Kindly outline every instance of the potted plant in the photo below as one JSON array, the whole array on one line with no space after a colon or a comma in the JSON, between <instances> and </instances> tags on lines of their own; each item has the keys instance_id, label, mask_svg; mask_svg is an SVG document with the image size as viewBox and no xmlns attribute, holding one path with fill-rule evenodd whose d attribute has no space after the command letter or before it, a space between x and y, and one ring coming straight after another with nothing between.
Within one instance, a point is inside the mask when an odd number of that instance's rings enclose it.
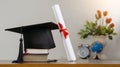
<instances>
[{"instance_id":1,"label":"potted plant","mask_svg":"<svg viewBox=\"0 0 120 67\"><path fill-rule=\"evenodd\" d=\"M95 36L102 36L100 35L104 36L108 36L108 37L111 41L113 39L113 35L116 35L116 32L114 30L114 26L115 26L113 22L112 23L112 18L107 17L108 13L107 11L103 11L103 13L99 10L97 10L97 13L95 15L96 20L94 21L86 21L85 28L80 30L78 33L80 35L80 39L81 38L85 39L86 38L90 35Z\"/></svg>"},{"instance_id":2,"label":"potted plant","mask_svg":"<svg viewBox=\"0 0 120 67\"><path fill-rule=\"evenodd\" d=\"M89 36L93 36L93 39L94 43L93 41L91 51L95 53L95 59L100 59L98 57L98 53L102 53L101 52L105 43L105 38L108 37L111 41L113 38L113 36L117 34L114 30L115 25L112 21L112 20L113 19L108 17L108 12L106 11L101 12L100 10L97 10L97 13L95 15L96 20L94 21L86 21L85 28L80 30L78 33L80 36L80 38L84 39L88 37Z\"/></svg>"}]
</instances>

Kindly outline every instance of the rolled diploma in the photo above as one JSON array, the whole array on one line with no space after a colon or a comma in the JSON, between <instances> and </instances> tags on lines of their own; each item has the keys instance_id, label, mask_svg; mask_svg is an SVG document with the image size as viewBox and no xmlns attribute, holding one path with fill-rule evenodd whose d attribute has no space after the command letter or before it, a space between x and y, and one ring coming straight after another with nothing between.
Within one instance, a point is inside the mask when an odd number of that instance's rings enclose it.
<instances>
[{"instance_id":1,"label":"rolled diploma","mask_svg":"<svg viewBox=\"0 0 120 67\"><path fill-rule=\"evenodd\" d=\"M60 32L63 39L63 42L67 56L67 60L70 61L75 61L76 59L73 49L69 36L69 34L65 35L67 36L65 38L63 30L66 31L68 33L67 29L66 28L62 15L62 13L61 13L59 5L54 5L53 8L54 13L57 21L58 23L59 28L61 32ZM61 24L63 29L62 31L61 28L60 23Z\"/></svg>"}]
</instances>

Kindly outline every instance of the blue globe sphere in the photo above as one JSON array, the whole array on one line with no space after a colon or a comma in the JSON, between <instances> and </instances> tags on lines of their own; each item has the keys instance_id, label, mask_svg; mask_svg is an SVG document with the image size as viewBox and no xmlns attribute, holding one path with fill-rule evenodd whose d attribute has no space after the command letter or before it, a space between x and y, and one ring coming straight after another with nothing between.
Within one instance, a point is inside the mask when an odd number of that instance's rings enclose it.
<instances>
[{"instance_id":1,"label":"blue globe sphere","mask_svg":"<svg viewBox=\"0 0 120 67\"><path fill-rule=\"evenodd\" d=\"M103 44L97 41L96 40L93 44L92 48L91 46L91 51L93 52L100 53L101 52L103 48Z\"/></svg>"}]
</instances>

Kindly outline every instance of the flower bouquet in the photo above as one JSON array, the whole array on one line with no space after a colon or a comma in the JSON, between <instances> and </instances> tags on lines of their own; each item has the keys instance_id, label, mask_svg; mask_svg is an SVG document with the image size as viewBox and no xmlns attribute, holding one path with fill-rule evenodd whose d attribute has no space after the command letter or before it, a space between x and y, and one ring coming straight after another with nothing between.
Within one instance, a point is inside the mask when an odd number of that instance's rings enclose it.
<instances>
[{"instance_id":1,"label":"flower bouquet","mask_svg":"<svg viewBox=\"0 0 120 67\"><path fill-rule=\"evenodd\" d=\"M98 36L103 35L104 36L108 36L108 37L111 41L113 39L113 35L116 35L116 31L115 33L114 30L115 25L112 21L112 20L113 19L108 17L108 12L106 11L101 12L100 10L97 10L97 13L95 15L96 20L94 21L86 21L85 28L86 29L81 29L78 33L80 36L80 38L84 38L83 39L88 37L90 35L94 36Z\"/></svg>"}]
</instances>

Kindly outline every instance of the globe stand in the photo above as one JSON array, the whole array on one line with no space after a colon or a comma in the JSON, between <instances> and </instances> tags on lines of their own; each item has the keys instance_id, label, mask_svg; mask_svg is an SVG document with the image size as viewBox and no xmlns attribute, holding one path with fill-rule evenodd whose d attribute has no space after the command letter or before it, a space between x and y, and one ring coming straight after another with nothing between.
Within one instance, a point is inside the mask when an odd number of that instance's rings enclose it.
<instances>
[{"instance_id":1,"label":"globe stand","mask_svg":"<svg viewBox=\"0 0 120 67\"><path fill-rule=\"evenodd\" d=\"M103 47L104 47L102 43L98 41L95 41L93 44L92 48L91 46L91 51L96 54L94 55L93 59L98 60L102 59L100 58L99 58L98 54L100 54L103 49Z\"/></svg>"},{"instance_id":2,"label":"globe stand","mask_svg":"<svg viewBox=\"0 0 120 67\"><path fill-rule=\"evenodd\" d=\"M96 55L94 59L96 60L100 60L100 59L96 53Z\"/></svg>"}]
</instances>

